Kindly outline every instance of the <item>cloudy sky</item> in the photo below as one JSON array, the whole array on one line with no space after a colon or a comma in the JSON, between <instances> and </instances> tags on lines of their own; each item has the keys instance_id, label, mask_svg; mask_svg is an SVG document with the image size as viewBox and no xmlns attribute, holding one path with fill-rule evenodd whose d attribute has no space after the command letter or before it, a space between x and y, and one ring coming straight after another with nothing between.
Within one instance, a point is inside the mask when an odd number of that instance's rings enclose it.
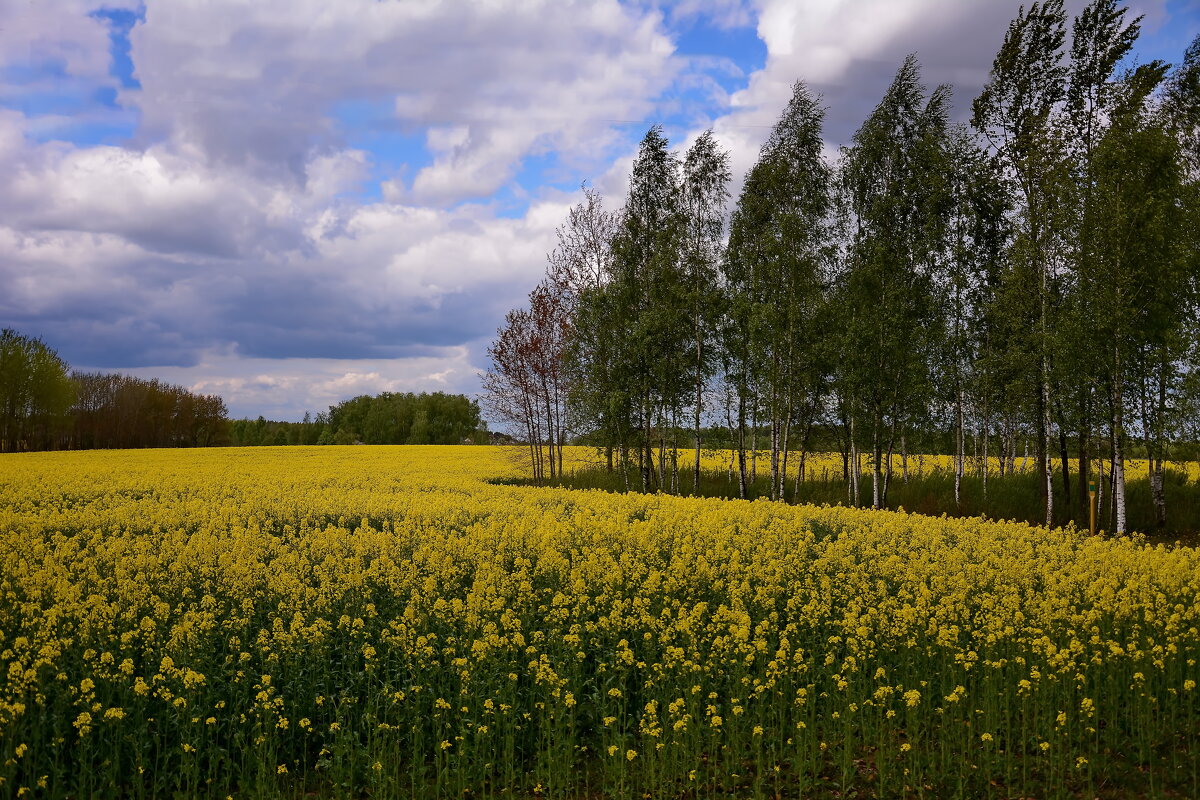
<instances>
[{"instance_id":1,"label":"cloudy sky","mask_svg":"<svg viewBox=\"0 0 1200 800\"><path fill-rule=\"evenodd\" d=\"M979 89L1017 3L1001 0L767 0L595 1L257 0L0 0L0 326L43 338L73 366L158 377L225 398L233 415L293 419L357 394L384 390L476 392L486 346L506 310L517 305L541 275L555 232L586 179L618 206L636 143L657 122L680 148L710 125L730 151L739 181L799 78L826 99L830 148L845 142L878 99L906 52L918 53L927 84L953 83L961 116ZM1136 59L1177 61L1200 28L1200 4L1192 0L1134 0L1129 7L1146 16Z\"/></svg>"}]
</instances>

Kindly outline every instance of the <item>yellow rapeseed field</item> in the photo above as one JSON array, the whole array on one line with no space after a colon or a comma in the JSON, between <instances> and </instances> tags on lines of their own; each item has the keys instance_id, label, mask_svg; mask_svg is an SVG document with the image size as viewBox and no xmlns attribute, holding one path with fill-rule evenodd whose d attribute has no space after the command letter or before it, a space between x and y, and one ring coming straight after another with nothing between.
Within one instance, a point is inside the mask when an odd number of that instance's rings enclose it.
<instances>
[{"instance_id":1,"label":"yellow rapeseed field","mask_svg":"<svg viewBox=\"0 0 1200 800\"><path fill-rule=\"evenodd\" d=\"M548 797L900 796L963 797L1199 796L1200 558L1196 551L974 519L927 518L895 512L490 485L518 468L501 450L486 447L295 447L0 455L0 797L193 797L197 796Z\"/></svg>"}]
</instances>

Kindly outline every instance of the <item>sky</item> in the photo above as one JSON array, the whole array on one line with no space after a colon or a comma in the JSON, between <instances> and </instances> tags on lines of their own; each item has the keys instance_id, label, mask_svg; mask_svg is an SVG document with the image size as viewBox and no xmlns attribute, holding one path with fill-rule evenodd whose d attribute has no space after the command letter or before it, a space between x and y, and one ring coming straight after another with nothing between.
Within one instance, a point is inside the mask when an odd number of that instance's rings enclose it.
<instances>
[{"instance_id":1,"label":"sky","mask_svg":"<svg viewBox=\"0 0 1200 800\"><path fill-rule=\"evenodd\" d=\"M824 98L828 153L846 143L880 97L906 54L917 54L926 85L953 84L958 118L965 119L1019 3L1006 0L581 0L434 2L427 0L0 0L0 307L0 325L44 340L74 368L156 377L226 399L231 415L294 420L353 396L388 391L477 392L488 345L508 309L520 306L544 272L547 254L584 181L602 191L609 209L619 207L638 142L653 123L681 150L709 126L731 154L735 192L799 79ZM1129 9L1145 17L1133 61L1177 61L1200 28L1198 0L1130 0Z\"/></svg>"}]
</instances>

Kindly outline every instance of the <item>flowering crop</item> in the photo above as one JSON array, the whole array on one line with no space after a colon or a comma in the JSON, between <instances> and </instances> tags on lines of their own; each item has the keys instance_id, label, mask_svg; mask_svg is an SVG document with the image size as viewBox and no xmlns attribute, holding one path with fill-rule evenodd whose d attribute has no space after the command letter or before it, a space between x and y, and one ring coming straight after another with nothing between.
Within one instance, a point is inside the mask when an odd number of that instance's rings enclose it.
<instances>
[{"instance_id":1,"label":"flowering crop","mask_svg":"<svg viewBox=\"0 0 1200 800\"><path fill-rule=\"evenodd\" d=\"M489 485L513 467L498 450L484 447L298 447L0 455L0 796L292 795L310 789L335 795L410 796L801 796L854 789L861 796L1089 796L1114 782L1145 793L1200 794L1196 658L1200 657L1200 555L1191 548L1148 547L1140 539L1106 540L1015 524L838 508Z\"/></svg>"}]
</instances>

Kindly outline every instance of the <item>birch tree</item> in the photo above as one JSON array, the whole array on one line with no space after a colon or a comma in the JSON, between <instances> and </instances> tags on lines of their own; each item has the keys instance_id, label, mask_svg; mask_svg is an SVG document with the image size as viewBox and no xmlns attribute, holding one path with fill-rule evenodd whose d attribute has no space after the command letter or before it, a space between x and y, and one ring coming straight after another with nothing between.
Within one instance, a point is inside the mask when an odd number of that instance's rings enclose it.
<instances>
[{"instance_id":1,"label":"birch tree","mask_svg":"<svg viewBox=\"0 0 1200 800\"><path fill-rule=\"evenodd\" d=\"M691 321L693 351L689 371L694 393L692 400L694 445L693 492L698 494L700 486L702 439L701 435L704 389L714 372L716 349L713 345L720 296L719 267L725 224L725 209L728 198L728 184L731 177L728 151L722 150L711 129L701 134L686 153L682 169L681 215L683 228L681 255L686 284L684 290Z\"/></svg>"},{"instance_id":2,"label":"birch tree","mask_svg":"<svg viewBox=\"0 0 1200 800\"><path fill-rule=\"evenodd\" d=\"M740 358L739 408L756 401L760 392L770 428L771 497L783 499L787 457L793 422L806 431L821 404L824 377L821 332L817 323L823 305L830 250L831 170L823 158L821 130L825 113L817 98L801 81L794 85L792 98L760 151L760 158L748 175L733 216L725 274L742 316L735 335L746 338L735 345ZM744 431L744 412L739 423Z\"/></svg>"},{"instance_id":3,"label":"birch tree","mask_svg":"<svg viewBox=\"0 0 1200 800\"><path fill-rule=\"evenodd\" d=\"M1012 264L1009 282L1013 313L1023 316L1023 326L1031 333L1025 343L1026 369L1035 392L1033 404L1039 469L1042 474L1046 524L1053 524L1053 475L1049 447L1051 403L1050 390L1050 348L1053 325L1051 300L1054 276L1051 259L1052 229L1047 223L1053 202L1057 172L1062 162L1061 139L1052 135L1052 115L1065 93L1066 68L1062 62L1066 17L1061 0L1049 0L1023 8L1010 24L983 91L974 101L972 121L1006 168L1021 201L1017 234L1009 253Z\"/></svg>"},{"instance_id":4,"label":"birch tree","mask_svg":"<svg viewBox=\"0 0 1200 800\"><path fill-rule=\"evenodd\" d=\"M841 178L850 228L850 238L842 280L844 302L855 304L864 312L845 333L841 358L846 367L847 391L857 398L871 437L872 471L872 507L881 508L886 504L885 457L889 464L900 425L909 417L924 418L930 389L930 361L942 322L934 312L933 277L946 211L944 194L939 191L937 173L942 164L948 124L949 87L939 86L926 98L915 57L908 56L879 104L853 138L853 145L844 151Z\"/></svg>"}]
</instances>

